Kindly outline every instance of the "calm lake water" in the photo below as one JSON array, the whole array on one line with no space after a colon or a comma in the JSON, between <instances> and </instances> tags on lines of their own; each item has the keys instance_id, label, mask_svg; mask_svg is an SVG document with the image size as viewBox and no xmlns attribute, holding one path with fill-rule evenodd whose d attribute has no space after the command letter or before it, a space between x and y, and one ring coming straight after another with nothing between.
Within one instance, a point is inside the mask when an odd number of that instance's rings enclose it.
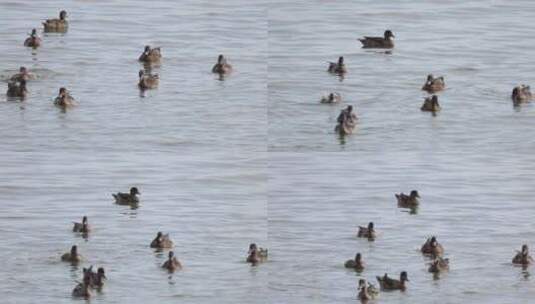
<instances>
[{"instance_id":1,"label":"calm lake water","mask_svg":"<svg viewBox=\"0 0 535 304\"><path fill-rule=\"evenodd\" d=\"M109 281L90 303L358 303L356 285L361 276L375 283L375 275L408 271L410 282L407 292L383 292L375 303L528 303L535 295L532 269L515 268L509 261L524 242L534 247L535 146L534 105L514 108L509 98L513 86L523 83L535 85L533 74L535 37L535 3L528 1L397 1L394 7L391 1L242 1L109 1L87 0L60 1L0 0L0 79L4 80L24 64L38 77L27 84L31 95L23 102L8 99L0 92L0 257L2 303L81 303L71 297L71 290L81 278L82 266L105 266ZM160 75L160 88L141 94L136 87L140 65L136 60L145 44L161 46L164 60L154 71ZM55 17L61 8L69 12L70 28L67 34L43 34L43 47L34 51L21 46L28 32L46 18ZM437 279L427 272L427 260L417 250L429 235L437 235L451 261L451 271ZM159 268L166 256L147 247L158 230L171 234L183 270L171 275ZM447 89L438 96L443 110L434 117L419 110L426 94L420 90L428 73L445 76ZM361 49L357 37L380 34L390 28L396 36L396 47L391 53ZM339 110L351 103L355 108L360 121L353 135L341 138L333 132ZM419 189L422 205L415 215L397 208L394 193ZM111 193L125 190L134 185L142 191L140 209L114 205ZM255 268L243 262L251 241L270 248L270 261ZM63 113L51 104L60 86L68 87L80 105ZM236 71L222 81L209 71L220 53L226 54ZM76 243L86 261L76 269L59 261L59 256ZM87 240L71 233L71 221L79 221L86 214L95 229ZM355 238L356 227L374 221L379 234L375 243ZM343 80L326 72L328 61L333 61L344 55L349 72ZM353 257L360 251L368 268L361 275L343 268L344 261ZM338 105L319 104L320 95L339 91L344 101Z\"/></svg>"}]
</instances>

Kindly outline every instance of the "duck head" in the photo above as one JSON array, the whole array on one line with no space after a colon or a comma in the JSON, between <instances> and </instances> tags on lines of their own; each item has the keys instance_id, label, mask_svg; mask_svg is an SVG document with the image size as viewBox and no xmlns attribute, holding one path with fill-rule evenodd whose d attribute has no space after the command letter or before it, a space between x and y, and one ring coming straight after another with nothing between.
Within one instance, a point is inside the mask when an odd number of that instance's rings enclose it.
<instances>
[{"instance_id":1,"label":"duck head","mask_svg":"<svg viewBox=\"0 0 535 304\"><path fill-rule=\"evenodd\" d=\"M223 64L225 59L224 58L224 57L221 53L218 57L218 62L219 64Z\"/></svg>"},{"instance_id":2,"label":"duck head","mask_svg":"<svg viewBox=\"0 0 535 304\"><path fill-rule=\"evenodd\" d=\"M255 253L258 249L256 244L255 243L251 243L249 246L249 253Z\"/></svg>"},{"instance_id":3,"label":"duck head","mask_svg":"<svg viewBox=\"0 0 535 304\"><path fill-rule=\"evenodd\" d=\"M19 69L19 73L22 74L27 74L28 72L27 73L27 68L23 66L22 65Z\"/></svg>"},{"instance_id":4,"label":"duck head","mask_svg":"<svg viewBox=\"0 0 535 304\"><path fill-rule=\"evenodd\" d=\"M105 271L103 267L99 267L97 271L97 274L99 278L102 278L107 279L106 274L105 276Z\"/></svg>"},{"instance_id":5,"label":"duck head","mask_svg":"<svg viewBox=\"0 0 535 304\"><path fill-rule=\"evenodd\" d=\"M362 256L361 258L361 253L357 253L355 257L355 261L357 262L361 262Z\"/></svg>"},{"instance_id":6,"label":"duck head","mask_svg":"<svg viewBox=\"0 0 535 304\"><path fill-rule=\"evenodd\" d=\"M71 248L70 254L72 255L70 256L76 256L77 254L77 246L75 245L74 244Z\"/></svg>"},{"instance_id":7,"label":"duck head","mask_svg":"<svg viewBox=\"0 0 535 304\"><path fill-rule=\"evenodd\" d=\"M387 30L384 32L384 36L385 40L393 40L394 37L395 39L395 37L391 30Z\"/></svg>"},{"instance_id":8,"label":"duck head","mask_svg":"<svg viewBox=\"0 0 535 304\"><path fill-rule=\"evenodd\" d=\"M344 65L344 57L342 56L340 58L339 56L338 62L339 67L340 66Z\"/></svg>"},{"instance_id":9,"label":"duck head","mask_svg":"<svg viewBox=\"0 0 535 304\"><path fill-rule=\"evenodd\" d=\"M84 215L82 222L83 225L87 225L88 220L86 215L85 217Z\"/></svg>"},{"instance_id":10,"label":"duck head","mask_svg":"<svg viewBox=\"0 0 535 304\"><path fill-rule=\"evenodd\" d=\"M36 37L37 35L37 31L34 27L34 29L32 29L32 31L30 35L32 37Z\"/></svg>"},{"instance_id":11,"label":"duck head","mask_svg":"<svg viewBox=\"0 0 535 304\"><path fill-rule=\"evenodd\" d=\"M63 11L60 11L59 18L60 16L60 20L65 20L67 16L67 12L65 10L61 10Z\"/></svg>"},{"instance_id":12,"label":"duck head","mask_svg":"<svg viewBox=\"0 0 535 304\"><path fill-rule=\"evenodd\" d=\"M353 110L353 106L349 105L347 108L348 115L349 114L351 114Z\"/></svg>"},{"instance_id":13,"label":"duck head","mask_svg":"<svg viewBox=\"0 0 535 304\"><path fill-rule=\"evenodd\" d=\"M366 287L366 280L364 279L360 279L359 281L358 288L361 289Z\"/></svg>"},{"instance_id":14,"label":"duck head","mask_svg":"<svg viewBox=\"0 0 535 304\"><path fill-rule=\"evenodd\" d=\"M528 247L525 243L522 247L522 251L521 251L523 256L527 256L529 253Z\"/></svg>"},{"instance_id":15,"label":"duck head","mask_svg":"<svg viewBox=\"0 0 535 304\"><path fill-rule=\"evenodd\" d=\"M402 271L400 275L400 281L402 282L409 281L407 272L406 271Z\"/></svg>"},{"instance_id":16,"label":"duck head","mask_svg":"<svg viewBox=\"0 0 535 304\"><path fill-rule=\"evenodd\" d=\"M146 45L144 49L144 54L149 54L151 50L151 47L148 45Z\"/></svg>"},{"instance_id":17,"label":"duck head","mask_svg":"<svg viewBox=\"0 0 535 304\"><path fill-rule=\"evenodd\" d=\"M328 99L330 100L328 101L333 101L334 99L334 93L330 93Z\"/></svg>"},{"instance_id":18,"label":"duck head","mask_svg":"<svg viewBox=\"0 0 535 304\"><path fill-rule=\"evenodd\" d=\"M66 91L67 93L66 88L62 87L59 89L59 96L63 97L66 93Z\"/></svg>"},{"instance_id":19,"label":"duck head","mask_svg":"<svg viewBox=\"0 0 535 304\"><path fill-rule=\"evenodd\" d=\"M430 240L429 244L430 244L431 247L435 247L439 244L438 243L435 236L433 236Z\"/></svg>"},{"instance_id":20,"label":"duck head","mask_svg":"<svg viewBox=\"0 0 535 304\"><path fill-rule=\"evenodd\" d=\"M171 260L172 260L174 256L174 252L172 251L171 250L168 254L168 259Z\"/></svg>"},{"instance_id":21,"label":"duck head","mask_svg":"<svg viewBox=\"0 0 535 304\"><path fill-rule=\"evenodd\" d=\"M135 196L135 195L139 195L142 194L138 191L137 187L132 187L130 190L130 195ZM161 235L161 232L160 233Z\"/></svg>"},{"instance_id":22,"label":"duck head","mask_svg":"<svg viewBox=\"0 0 535 304\"><path fill-rule=\"evenodd\" d=\"M416 190L412 190L410 193L410 197L413 198L418 198L420 197L418 191Z\"/></svg>"},{"instance_id":23,"label":"duck head","mask_svg":"<svg viewBox=\"0 0 535 304\"><path fill-rule=\"evenodd\" d=\"M374 229L374 223L373 222L369 222L368 226L368 230L371 231L375 230Z\"/></svg>"}]
</instances>

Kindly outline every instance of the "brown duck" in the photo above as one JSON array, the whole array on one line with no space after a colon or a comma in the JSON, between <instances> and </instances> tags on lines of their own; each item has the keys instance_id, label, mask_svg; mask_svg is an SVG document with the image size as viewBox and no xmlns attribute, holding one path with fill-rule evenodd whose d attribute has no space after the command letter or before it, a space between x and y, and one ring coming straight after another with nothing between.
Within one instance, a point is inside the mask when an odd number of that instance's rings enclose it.
<instances>
[{"instance_id":1,"label":"brown duck","mask_svg":"<svg viewBox=\"0 0 535 304\"><path fill-rule=\"evenodd\" d=\"M350 268L355 270L358 272L362 272L360 271L364 270L364 262L363 264L361 253L357 253L354 259L347 260L344 265L345 268Z\"/></svg>"},{"instance_id":2,"label":"brown duck","mask_svg":"<svg viewBox=\"0 0 535 304\"><path fill-rule=\"evenodd\" d=\"M411 208L415 207L419 205L419 201L418 198L421 198L420 197L417 190L412 190L409 195L403 194L405 193L395 194L398 204L399 207Z\"/></svg>"},{"instance_id":3,"label":"brown duck","mask_svg":"<svg viewBox=\"0 0 535 304\"><path fill-rule=\"evenodd\" d=\"M386 30L383 37L370 37L366 36L363 38L358 39L362 44L363 49L364 48L393 48L394 46L394 38L393 40L394 36L391 30Z\"/></svg>"},{"instance_id":4,"label":"brown duck","mask_svg":"<svg viewBox=\"0 0 535 304\"><path fill-rule=\"evenodd\" d=\"M340 58L339 56L338 62L329 62L328 72L335 74L344 74L348 72L344 63L344 58L342 55Z\"/></svg>"},{"instance_id":5,"label":"brown duck","mask_svg":"<svg viewBox=\"0 0 535 304\"><path fill-rule=\"evenodd\" d=\"M66 32L68 28L68 21L66 20L67 14L66 10L62 10L59 14L59 18L49 19L47 19L44 23L43 21L44 31L47 32Z\"/></svg>"},{"instance_id":6,"label":"brown duck","mask_svg":"<svg viewBox=\"0 0 535 304\"><path fill-rule=\"evenodd\" d=\"M367 227L359 226L358 228L357 237L372 239L375 239L376 235L376 232L374 228L374 223L372 222L370 222Z\"/></svg>"},{"instance_id":7,"label":"brown duck","mask_svg":"<svg viewBox=\"0 0 535 304\"><path fill-rule=\"evenodd\" d=\"M31 36L27 38L24 43L24 46L28 47L37 48L41 45L42 41L40 37L37 35L37 31L36 29L32 29L32 31L30 35Z\"/></svg>"},{"instance_id":8,"label":"brown duck","mask_svg":"<svg viewBox=\"0 0 535 304\"><path fill-rule=\"evenodd\" d=\"M441 110L441 108L438 102L438 98L437 95L433 95L433 96L425 98L423 105L421 107L421 111L433 112L437 112Z\"/></svg>"},{"instance_id":9,"label":"brown duck","mask_svg":"<svg viewBox=\"0 0 535 304\"><path fill-rule=\"evenodd\" d=\"M393 279L389 277L386 273L383 277L378 276L376 277L380 285L381 289L386 290L400 290L404 291L406 288L406 282L410 281L409 280L408 277L407 272L404 271L400 273L400 280Z\"/></svg>"},{"instance_id":10,"label":"brown duck","mask_svg":"<svg viewBox=\"0 0 535 304\"><path fill-rule=\"evenodd\" d=\"M431 94L439 91L444 90L445 86L444 78L443 76L435 78L432 74L429 74L425 83L422 88L422 90L426 91Z\"/></svg>"},{"instance_id":11,"label":"brown duck","mask_svg":"<svg viewBox=\"0 0 535 304\"><path fill-rule=\"evenodd\" d=\"M530 86L524 85L519 85L521 86L517 86L513 89L511 97L514 103L517 104L524 103L528 102L532 100L532 94L530 90Z\"/></svg>"}]
</instances>

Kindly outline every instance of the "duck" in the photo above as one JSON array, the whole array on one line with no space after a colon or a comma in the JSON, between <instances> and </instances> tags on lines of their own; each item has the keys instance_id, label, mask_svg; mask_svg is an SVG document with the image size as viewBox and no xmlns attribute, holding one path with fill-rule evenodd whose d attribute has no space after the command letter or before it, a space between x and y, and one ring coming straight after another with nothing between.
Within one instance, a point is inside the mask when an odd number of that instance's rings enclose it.
<instances>
[{"instance_id":1,"label":"duck","mask_svg":"<svg viewBox=\"0 0 535 304\"><path fill-rule=\"evenodd\" d=\"M530 86L528 86L523 84L519 86L517 86L513 89L511 98L515 104L525 103L531 101L532 99L532 94L530 90Z\"/></svg>"},{"instance_id":2,"label":"duck","mask_svg":"<svg viewBox=\"0 0 535 304\"><path fill-rule=\"evenodd\" d=\"M28 71L26 67L23 66L19 68L19 73L12 75L9 79L10 82L19 82L23 80L26 81L31 80L29 79L33 77L32 76Z\"/></svg>"},{"instance_id":3,"label":"duck","mask_svg":"<svg viewBox=\"0 0 535 304\"><path fill-rule=\"evenodd\" d=\"M19 81L12 81L8 82L8 89L6 93L7 97L15 97L24 98L27 96L28 92L26 85L26 80L22 79Z\"/></svg>"},{"instance_id":4,"label":"duck","mask_svg":"<svg viewBox=\"0 0 535 304\"><path fill-rule=\"evenodd\" d=\"M446 258L446 259L439 257L437 257L430 265L428 269L428 272L433 273L438 273L442 272L450 270L449 269L449 259Z\"/></svg>"},{"instance_id":5,"label":"duck","mask_svg":"<svg viewBox=\"0 0 535 304\"><path fill-rule=\"evenodd\" d=\"M331 93L327 96L322 96L320 103L329 104L339 103L342 99L340 94L338 93Z\"/></svg>"},{"instance_id":6,"label":"duck","mask_svg":"<svg viewBox=\"0 0 535 304\"><path fill-rule=\"evenodd\" d=\"M386 30L383 37L370 37L366 36L362 38L358 39L362 44L362 48L388 48L390 49L394 47L394 39L395 37L391 30Z\"/></svg>"},{"instance_id":7,"label":"duck","mask_svg":"<svg viewBox=\"0 0 535 304\"><path fill-rule=\"evenodd\" d=\"M149 73L145 74L144 70L140 70L139 73L139 81L138 85L141 90L152 89L157 88L159 84L159 77L156 73L155 75Z\"/></svg>"},{"instance_id":8,"label":"duck","mask_svg":"<svg viewBox=\"0 0 535 304\"><path fill-rule=\"evenodd\" d=\"M162 266L162 268L164 268L168 270L169 272L173 272L177 269L181 269L182 268L181 264L174 255L174 252L172 251L171 250L168 254L168 259Z\"/></svg>"},{"instance_id":9,"label":"duck","mask_svg":"<svg viewBox=\"0 0 535 304\"><path fill-rule=\"evenodd\" d=\"M228 65L226 58L221 54L218 56L218 60L217 63L213 66L212 71L213 73L222 74L227 74L231 72L233 68L232 67L229 63Z\"/></svg>"},{"instance_id":10,"label":"duck","mask_svg":"<svg viewBox=\"0 0 535 304\"><path fill-rule=\"evenodd\" d=\"M445 86L444 78L443 76L435 78L432 74L429 74L425 83L422 88L422 90L426 91L431 94L440 91L444 90Z\"/></svg>"},{"instance_id":11,"label":"duck","mask_svg":"<svg viewBox=\"0 0 535 304\"><path fill-rule=\"evenodd\" d=\"M359 226L358 229L357 237L372 239L375 239L376 235L376 232L374 228L374 223L372 222L370 222L367 227Z\"/></svg>"},{"instance_id":12,"label":"duck","mask_svg":"<svg viewBox=\"0 0 535 304\"><path fill-rule=\"evenodd\" d=\"M82 256L78 254L77 247L76 245L73 245L71 248L70 252L68 252L62 255L61 258L62 261L74 263L78 263L82 261Z\"/></svg>"},{"instance_id":13,"label":"duck","mask_svg":"<svg viewBox=\"0 0 535 304\"><path fill-rule=\"evenodd\" d=\"M66 20L67 14L66 10L62 10L59 14L59 19L57 18L51 19L47 19L44 23L43 21L44 31L47 32L63 32L67 31L68 27L68 21Z\"/></svg>"},{"instance_id":14,"label":"duck","mask_svg":"<svg viewBox=\"0 0 535 304\"><path fill-rule=\"evenodd\" d=\"M130 188L130 193L124 193L118 192L117 194L113 194L111 195L115 198L116 204L123 205L130 205L139 203L139 198L136 196L142 194L138 191L137 187L134 187Z\"/></svg>"},{"instance_id":15,"label":"duck","mask_svg":"<svg viewBox=\"0 0 535 304\"><path fill-rule=\"evenodd\" d=\"M521 251L517 252L517 253L512 260L512 263L515 264L526 266L532 263L533 262L533 258L529 255L529 251L528 247L525 243L521 248Z\"/></svg>"},{"instance_id":16,"label":"duck","mask_svg":"<svg viewBox=\"0 0 535 304\"><path fill-rule=\"evenodd\" d=\"M350 268L355 270L358 272L362 272L360 271L364 270L364 262L363 264L361 253L357 253L354 259L347 260L344 265L345 268Z\"/></svg>"},{"instance_id":17,"label":"duck","mask_svg":"<svg viewBox=\"0 0 535 304\"><path fill-rule=\"evenodd\" d=\"M379 294L379 291L373 284L369 283L364 279L360 279L359 282L358 290L359 290L358 296L359 300L364 301L375 299Z\"/></svg>"},{"instance_id":18,"label":"duck","mask_svg":"<svg viewBox=\"0 0 535 304\"><path fill-rule=\"evenodd\" d=\"M246 262L255 265L259 263L264 262L267 260L268 256L268 249L266 249L261 247L259 248L255 243L251 243L249 246L248 256L247 257Z\"/></svg>"},{"instance_id":19,"label":"duck","mask_svg":"<svg viewBox=\"0 0 535 304\"><path fill-rule=\"evenodd\" d=\"M433 95L433 96L425 98L423 105L421 107L421 111L433 112L437 112L441 110L441 108L438 102L438 97L435 95Z\"/></svg>"},{"instance_id":20,"label":"duck","mask_svg":"<svg viewBox=\"0 0 535 304\"><path fill-rule=\"evenodd\" d=\"M435 236L430 237L432 238L428 238L421 248L421 252L425 255L429 255L436 258L436 257L440 257L444 254L444 250L443 246L439 243L437 241Z\"/></svg>"},{"instance_id":21,"label":"duck","mask_svg":"<svg viewBox=\"0 0 535 304\"><path fill-rule=\"evenodd\" d=\"M74 223L73 230L73 232L83 233L87 233L90 232L91 228L88 222L87 216L83 216L82 221L81 223L76 222L72 222Z\"/></svg>"},{"instance_id":22,"label":"duck","mask_svg":"<svg viewBox=\"0 0 535 304\"><path fill-rule=\"evenodd\" d=\"M140 61L146 63L155 63L159 62L162 56L161 55L161 51L160 47L155 48L151 48L149 45L145 46L144 52L140 55L139 60Z\"/></svg>"},{"instance_id":23,"label":"duck","mask_svg":"<svg viewBox=\"0 0 535 304\"><path fill-rule=\"evenodd\" d=\"M108 279L107 278L105 274L105 271L103 267L98 267L97 272L93 272L92 270L92 266L91 265L89 273L90 279L90 286L95 289L98 289L103 287L104 285L104 281Z\"/></svg>"},{"instance_id":24,"label":"duck","mask_svg":"<svg viewBox=\"0 0 535 304\"><path fill-rule=\"evenodd\" d=\"M409 195L404 194L403 192L399 194L395 194L398 204L398 206L402 207L406 207L410 208L415 207L419 205L419 201L418 198L420 198L419 194L417 190L412 190Z\"/></svg>"},{"instance_id":25,"label":"duck","mask_svg":"<svg viewBox=\"0 0 535 304\"><path fill-rule=\"evenodd\" d=\"M72 292L72 296L74 297L89 298L93 295L92 294L89 288L90 286L90 278L84 271L84 277L83 282L76 285Z\"/></svg>"},{"instance_id":26,"label":"duck","mask_svg":"<svg viewBox=\"0 0 535 304\"><path fill-rule=\"evenodd\" d=\"M54 105L55 105L62 108L66 108L71 107L75 105L75 100L69 93L66 88L62 87L59 89L59 93L58 95L54 100Z\"/></svg>"},{"instance_id":27,"label":"duck","mask_svg":"<svg viewBox=\"0 0 535 304\"><path fill-rule=\"evenodd\" d=\"M37 48L41 45L42 41L40 37L37 35L37 31L36 29L32 29L32 31L30 35L31 36L27 38L24 43L24 46L28 47Z\"/></svg>"},{"instance_id":28,"label":"duck","mask_svg":"<svg viewBox=\"0 0 535 304\"><path fill-rule=\"evenodd\" d=\"M348 72L344 63L344 58L343 56L339 57L339 58L337 63L333 62L329 62L328 72L335 74L344 74Z\"/></svg>"},{"instance_id":29,"label":"duck","mask_svg":"<svg viewBox=\"0 0 535 304\"><path fill-rule=\"evenodd\" d=\"M339 133L341 135L347 135L352 133L356 125L358 119L356 115L353 111L353 106L349 105L346 109L343 109L337 118L337 124L335 128L335 132Z\"/></svg>"},{"instance_id":30,"label":"duck","mask_svg":"<svg viewBox=\"0 0 535 304\"><path fill-rule=\"evenodd\" d=\"M404 291L406 288L406 282L408 282L409 281L408 276L406 271L402 271L400 274L400 280L393 279L388 277L389 276L385 273L383 277L378 276L376 277L380 285L381 289L386 290L400 290Z\"/></svg>"},{"instance_id":31,"label":"duck","mask_svg":"<svg viewBox=\"0 0 535 304\"><path fill-rule=\"evenodd\" d=\"M159 249L168 248L172 248L174 245L173 241L170 239L169 234L162 235L164 234L162 232L158 232L157 235L154 240L150 243L150 247L153 248Z\"/></svg>"}]
</instances>

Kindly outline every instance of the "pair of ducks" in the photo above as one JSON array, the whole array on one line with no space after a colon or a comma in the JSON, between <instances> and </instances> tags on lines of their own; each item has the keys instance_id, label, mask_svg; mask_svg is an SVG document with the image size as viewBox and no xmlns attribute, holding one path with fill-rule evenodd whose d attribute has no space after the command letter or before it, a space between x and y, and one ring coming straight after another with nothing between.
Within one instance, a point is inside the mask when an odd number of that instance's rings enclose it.
<instances>
[{"instance_id":1,"label":"pair of ducks","mask_svg":"<svg viewBox=\"0 0 535 304\"><path fill-rule=\"evenodd\" d=\"M337 118L337 124L335 128L335 132L339 133L340 135L344 135L351 134L353 131L357 123L358 119L356 115L353 111L353 106L349 105L346 109L343 109Z\"/></svg>"},{"instance_id":2,"label":"pair of ducks","mask_svg":"<svg viewBox=\"0 0 535 304\"><path fill-rule=\"evenodd\" d=\"M19 72L11 76L8 81L8 89L6 93L7 97L13 97L24 98L27 96L28 92L26 85L28 80L32 79L32 75L28 71L26 67L20 67Z\"/></svg>"},{"instance_id":3,"label":"pair of ducks","mask_svg":"<svg viewBox=\"0 0 535 304\"><path fill-rule=\"evenodd\" d=\"M169 234L163 234L162 232L158 232L156 236L150 244L150 248L159 249L159 250L172 248L174 245L173 241L170 239ZM181 264L176 257L174 252L170 251L168 254L168 259L163 263L161 267L168 270L171 273L177 270L183 269Z\"/></svg>"},{"instance_id":4,"label":"pair of ducks","mask_svg":"<svg viewBox=\"0 0 535 304\"><path fill-rule=\"evenodd\" d=\"M400 274L400 278L399 280L391 278L385 272L384 276L376 276L376 278L379 283L381 290L387 290L385 291L393 290L397 290L406 291L406 282L409 281L407 272L403 270ZM368 282L364 279L360 279L358 287L358 298L362 301L372 300L376 298L379 294L379 290L372 284Z\"/></svg>"},{"instance_id":5,"label":"pair of ducks","mask_svg":"<svg viewBox=\"0 0 535 304\"><path fill-rule=\"evenodd\" d=\"M433 112L433 113L437 112L441 110L441 108L439 104L437 95L434 95L434 93L444 90L445 86L444 76L434 78L433 74L429 74L425 83L421 89L433 95L425 98L423 105L421 107L421 111Z\"/></svg>"},{"instance_id":6,"label":"pair of ducks","mask_svg":"<svg viewBox=\"0 0 535 304\"><path fill-rule=\"evenodd\" d=\"M250 243L249 248L248 255L246 261L247 263L251 263L253 266L266 261L268 257L268 249L265 249L261 247L259 247L254 243Z\"/></svg>"},{"instance_id":7,"label":"pair of ducks","mask_svg":"<svg viewBox=\"0 0 535 304\"><path fill-rule=\"evenodd\" d=\"M442 272L449 271L449 259L442 257L444 253L444 249L442 245L438 242L435 236L431 236L433 237L427 239L425 243L422 246L420 251L425 255L430 257L434 260L429 264L428 272L435 274L438 274Z\"/></svg>"},{"instance_id":8,"label":"pair of ducks","mask_svg":"<svg viewBox=\"0 0 535 304\"><path fill-rule=\"evenodd\" d=\"M62 10L59 14L59 18L47 19L43 24L44 28L44 32L48 33L52 32L65 33L68 29L68 21L66 20L67 14L66 10ZM36 48L40 47L42 43L42 39L37 35L37 29L33 28L31 33L29 37L24 41L24 46L29 47Z\"/></svg>"},{"instance_id":9,"label":"pair of ducks","mask_svg":"<svg viewBox=\"0 0 535 304\"><path fill-rule=\"evenodd\" d=\"M142 54L140 55L138 60L143 63L149 66L153 64L158 64L162 58L161 51L161 47L152 48L148 44L144 50ZM155 74L151 74L150 72L146 72L141 69L138 74L139 76L138 87L142 90L153 89L158 87L159 83L159 75ZM151 68L146 68L149 70Z\"/></svg>"},{"instance_id":10,"label":"pair of ducks","mask_svg":"<svg viewBox=\"0 0 535 304\"><path fill-rule=\"evenodd\" d=\"M104 268L100 267L98 268L97 272L92 271L92 265L89 269L83 268L83 281L75 286L72 292L73 297L77 297L90 298L92 295L90 288L95 289L100 289L104 286L104 282L107 278L106 277Z\"/></svg>"}]
</instances>

